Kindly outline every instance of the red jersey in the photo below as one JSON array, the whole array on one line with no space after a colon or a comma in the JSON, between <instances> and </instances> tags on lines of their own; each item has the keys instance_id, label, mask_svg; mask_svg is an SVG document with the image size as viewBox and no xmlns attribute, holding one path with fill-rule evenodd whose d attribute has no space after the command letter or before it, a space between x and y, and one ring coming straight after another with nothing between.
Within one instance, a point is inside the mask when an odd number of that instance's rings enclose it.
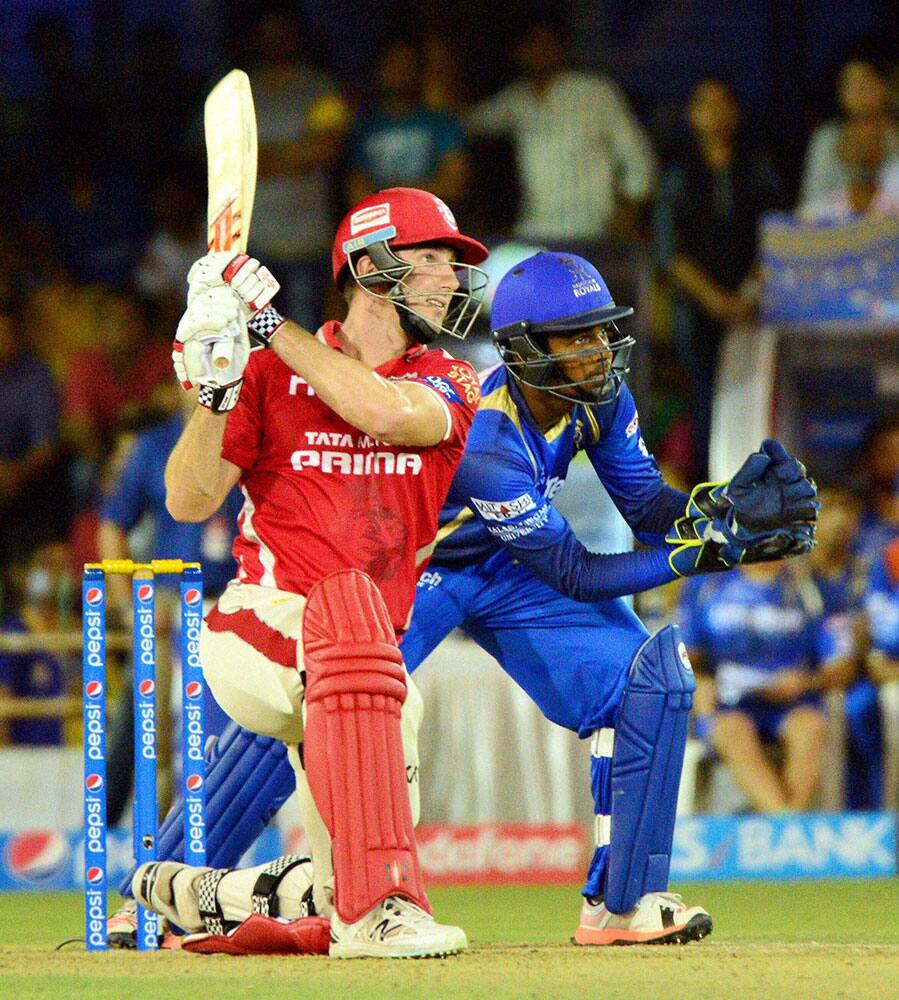
<instances>
[{"instance_id":1,"label":"red jersey","mask_svg":"<svg viewBox=\"0 0 899 1000\"><path fill-rule=\"evenodd\" d=\"M407 628L418 577L433 552L440 511L461 458L481 392L474 368L444 352L414 345L406 354L375 369L383 378L415 381L431 389L442 403L448 416L448 434L442 443L427 448L380 443L345 421L318 398L311 387L270 349L251 352L238 405L228 414L222 456L244 470L239 480L245 500L233 549L241 581L305 595L318 580L339 569L360 568L377 583L397 631ZM322 327L317 336L334 349L340 349L335 335L340 325L332 322Z\"/></svg>"}]
</instances>

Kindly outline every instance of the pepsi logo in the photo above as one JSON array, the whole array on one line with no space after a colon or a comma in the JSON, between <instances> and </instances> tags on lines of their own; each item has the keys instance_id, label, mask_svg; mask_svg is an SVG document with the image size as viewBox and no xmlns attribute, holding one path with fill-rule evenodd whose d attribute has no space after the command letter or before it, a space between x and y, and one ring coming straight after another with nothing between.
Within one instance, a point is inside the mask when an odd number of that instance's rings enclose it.
<instances>
[{"instance_id":1,"label":"pepsi logo","mask_svg":"<svg viewBox=\"0 0 899 1000\"><path fill-rule=\"evenodd\" d=\"M7 843L5 851L5 863L10 873L23 881L40 883L45 882L61 874L69 861L70 849L66 838L56 831L40 830L29 830L13 835Z\"/></svg>"},{"instance_id":2,"label":"pepsi logo","mask_svg":"<svg viewBox=\"0 0 899 1000\"><path fill-rule=\"evenodd\" d=\"M101 682L95 680L88 682L85 686L85 695L90 698L97 698L101 696L103 692L103 686Z\"/></svg>"},{"instance_id":3,"label":"pepsi logo","mask_svg":"<svg viewBox=\"0 0 899 1000\"><path fill-rule=\"evenodd\" d=\"M193 699L197 699L202 695L203 687L201 683L196 681L190 681L185 687L185 693L188 698Z\"/></svg>"},{"instance_id":4,"label":"pepsi logo","mask_svg":"<svg viewBox=\"0 0 899 1000\"><path fill-rule=\"evenodd\" d=\"M93 885L99 884L103 880L104 874L102 868L95 866L87 869L85 873L85 879L86 883Z\"/></svg>"},{"instance_id":5,"label":"pepsi logo","mask_svg":"<svg viewBox=\"0 0 899 1000\"><path fill-rule=\"evenodd\" d=\"M96 605L102 601L104 593L102 588L94 586L87 589L84 595L85 602L89 605Z\"/></svg>"},{"instance_id":6,"label":"pepsi logo","mask_svg":"<svg viewBox=\"0 0 899 1000\"><path fill-rule=\"evenodd\" d=\"M183 599L185 603L192 606L198 604L201 599L201 594L198 588L191 588L184 591Z\"/></svg>"},{"instance_id":7,"label":"pepsi logo","mask_svg":"<svg viewBox=\"0 0 899 1000\"><path fill-rule=\"evenodd\" d=\"M97 791L101 789L104 783L102 775L95 773L91 773L85 777L85 786L88 791Z\"/></svg>"},{"instance_id":8,"label":"pepsi logo","mask_svg":"<svg viewBox=\"0 0 899 1000\"><path fill-rule=\"evenodd\" d=\"M189 792L195 792L202 788L204 782L202 776L197 774L193 774L188 776L185 783L186 787Z\"/></svg>"},{"instance_id":9,"label":"pepsi logo","mask_svg":"<svg viewBox=\"0 0 899 1000\"><path fill-rule=\"evenodd\" d=\"M141 681L138 687L139 692L143 697L148 697L154 693L155 689L155 682L151 679L146 679Z\"/></svg>"},{"instance_id":10,"label":"pepsi logo","mask_svg":"<svg viewBox=\"0 0 899 1000\"><path fill-rule=\"evenodd\" d=\"M143 584L138 587L137 595L139 600L143 602L149 601L153 595L153 586L149 584Z\"/></svg>"}]
</instances>

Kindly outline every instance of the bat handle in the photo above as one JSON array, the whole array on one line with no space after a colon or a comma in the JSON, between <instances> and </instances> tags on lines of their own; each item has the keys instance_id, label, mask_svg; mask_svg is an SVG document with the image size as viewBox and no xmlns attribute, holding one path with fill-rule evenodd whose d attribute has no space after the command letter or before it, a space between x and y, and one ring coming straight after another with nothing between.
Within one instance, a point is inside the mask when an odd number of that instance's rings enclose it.
<instances>
[{"instance_id":1,"label":"bat handle","mask_svg":"<svg viewBox=\"0 0 899 1000\"><path fill-rule=\"evenodd\" d=\"M215 369L222 370L228 368L232 360L234 342L230 339L218 342L214 345L212 351L212 364Z\"/></svg>"}]
</instances>

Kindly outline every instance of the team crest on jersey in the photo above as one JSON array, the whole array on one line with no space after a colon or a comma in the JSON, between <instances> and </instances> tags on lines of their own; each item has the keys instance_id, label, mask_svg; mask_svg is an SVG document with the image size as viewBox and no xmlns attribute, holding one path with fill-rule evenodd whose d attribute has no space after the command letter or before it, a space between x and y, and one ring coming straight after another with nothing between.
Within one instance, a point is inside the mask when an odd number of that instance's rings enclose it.
<instances>
[{"instance_id":1,"label":"team crest on jersey","mask_svg":"<svg viewBox=\"0 0 899 1000\"><path fill-rule=\"evenodd\" d=\"M378 226L390 224L390 203L383 203L377 205L369 206L354 212L350 217L350 233L354 236L361 231Z\"/></svg>"},{"instance_id":2,"label":"team crest on jersey","mask_svg":"<svg viewBox=\"0 0 899 1000\"><path fill-rule=\"evenodd\" d=\"M536 507L536 503L530 494L526 493L508 501L494 502L472 497L471 501L477 510L485 520L502 521L514 518Z\"/></svg>"},{"instance_id":3,"label":"team crest on jersey","mask_svg":"<svg viewBox=\"0 0 899 1000\"><path fill-rule=\"evenodd\" d=\"M451 367L447 376L464 395L468 403L473 406L477 404L480 398L480 383L473 370L465 366L457 364Z\"/></svg>"},{"instance_id":4,"label":"team crest on jersey","mask_svg":"<svg viewBox=\"0 0 899 1000\"><path fill-rule=\"evenodd\" d=\"M638 413L635 413L625 430L626 437L630 438L637 432L639 425Z\"/></svg>"}]
</instances>

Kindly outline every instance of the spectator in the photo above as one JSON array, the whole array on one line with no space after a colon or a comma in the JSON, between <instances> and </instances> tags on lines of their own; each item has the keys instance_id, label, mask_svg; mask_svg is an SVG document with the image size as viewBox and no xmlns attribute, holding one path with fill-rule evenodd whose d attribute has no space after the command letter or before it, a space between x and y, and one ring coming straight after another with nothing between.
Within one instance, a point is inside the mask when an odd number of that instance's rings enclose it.
<instances>
[{"instance_id":1,"label":"spectator","mask_svg":"<svg viewBox=\"0 0 899 1000\"><path fill-rule=\"evenodd\" d=\"M846 126L856 126L873 129L880 134L884 159L890 161L899 158L899 130L890 108L888 79L876 63L867 58L853 56L840 69L837 84L837 95L840 117L821 124L814 131L807 147L799 203L799 211L804 214L810 207L827 201L830 196L846 190L852 180L854 168L851 157L846 155Z\"/></svg>"},{"instance_id":2,"label":"spectator","mask_svg":"<svg viewBox=\"0 0 899 1000\"><path fill-rule=\"evenodd\" d=\"M37 548L29 560L24 573L24 592L18 610L5 613L0 624L0 636L25 637L33 641L27 650L15 653L0 647L0 741L18 745L60 745L63 741L64 696L67 692L67 676L75 675L77 663L40 648L42 636L51 636L67 626L71 620L74 607L75 586L70 574L68 555L64 544L54 543Z\"/></svg>"},{"instance_id":3,"label":"spectator","mask_svg":"<svg viewBox=\"0 0 899 1000\"><path fill-rule=\"evenodd\" d=\"M847 685L855 668L851 657L825 625L820 595L779 563L762 563L724 574L687 580L682 592L680 614L686 645L699 675L713 679L715 708L710 727L711 744L754 809L765 813L807 809L818 786L826 722L821 706L821 691L829 687ZM783 765L774 766L765 751L772 744L782 747Z\"/></svg>"},{"instance_id":4,"label":"spectator","mask_svg":"<svg viewBox=\"0 0 899 1000\"><path fill-rule=\"evenodd\" d=\"M181 394L177 410L155 425L138 433L101 506L96 545L100 558L127 559L171 558L203 563L205 596L217 597L237 571L230 549L236 532L236 524L243 500L236 486L219 512L202 523L175 522L165 507L164 465L185 424L185 411L195 407L195 394ZM129 699L125 696L116 707L112 743L118 752L109 755L116 762L109 776L109 810L112 820L122 814L130 790L132 773L130 746L133 738L133 723ZM160 651L157 666L157 684L161 692L170 689L171 638L178 615L180 577L160 575L157 590L157 631ZM131 606L130 579L122 576L108 577L109 614L112 621L127 622ZM168 803L171 789L171 743L163 738L159 748L161 799ZM228 720L208 694L206 726L208 734L218 734ZM176 730L171 726L170 699L159 700L159 731L170 734ZM133 532L141 525L140 540Z\"/></svg>"},{"instance_id":5,"label":"spectator","mask_svg":"<svg viewBox=\"0 0 899 1000\"><path fill-rule=\"evenodd\" d=\"M805 203L798 215L805 221L842 223L866 216L899 218L899 159L888 160L888 144L891 132L895 130L884 117L865 117L848 120L841 125L837 153L844 168L845 179L842 184L817 200Z\"/></svg>"},{"instance_id":6,"label":"spectator","mask_svg":"<svg viewBox=\"0 0 899 1000\"><path fill-rule=\"evenodd\" d=\"M256 66L250 74L259 132L259 169L251 235L251 250L265 261L282 285L278 299L285 311L307 328L318 329L328 274L329 234L332 230L331 172L339 157L349 118L348 110L332 78L309 62L314 47L304 35L295 12L284 11L267 12L257 22L254 34Z\"/></svg>"},{"instance_id":7,"label":"spectator","mask_svg":"<svg viewBox=\"0 0 899 1000\"><path fill-rule=\"evenodd\" d=\"M348 175L346 181L345 202L354 205L373 192L384 188L409 186L427 189L445 201L458 204L468 187L469 165L464 132L455 117L448 113L429 110L424 104L423 87L426 54L423 45L403 38L392 39L375 59L377 101L360 113L350 135L347 146Z\"/></svg>"},{"instance_id":8,"label":"spectator","mask_svg":"<svg viewBox=\"0 0 899 1000\"><path fill-rule=\"evenodd\" d=\"M60 486L56 463L59 453L58 428L58 400L49 368L30 350L28 328L21 322L17 307L0 301L0 566L15 559L22 560L39 541L64 537L66 518L65 491Z\"/></svg>"},{"instance_id":9,"label":"spectator","mask_svg":"<svg viewBox=\"0 0 899 1000\"><path fill-rule=\"evenodd\" d=\"M728 326L753 319L756 310L755 271L758 220L763 213L781 205L784 199L778 177L766 157L746 144L740 129L740 107L730 86L716 78L705 78L694 88L686 111L693 145L682 161L672 166L664 177L654 219L654 239L657 262L672 282L674 341L679 362L690 372L697 464L691 478L707 476L712 397L720 342Z\"/></svg>"},{"instance_id":10,"label":"spectator","mask_svg":"<svg viewBox=\"0 0 899 1000\"><path fill-rule=\"evenodd\" d=\"M94 465L112 447L118 421L128 409L139 409L150 398L153 388L162 381L171 379L171 331L157 327L147 306L132 290L107 291L96 304L92 344L75 352L69 359L62 388L64 429L66 436L81 457Z\"/></svg>"},{"instance_id":11,"label":"spectator","mask_svg":"<svg viewBox=\"0 0 899 1000\"><path fill-rule=\"evenodd\" d=\"M879 702L882 710L884 743L887 751L884 788L884 805L893 810L899 802L899 537L887 544L875 560L872 567L866 606L871 635L871 645L868 658L868 670L872 680L878 687Z\"/></svg>"},{"instance_id":12,"label":"spectator","mask_svg":"<svg viewBox=\"0 0 899 1000\"><path fill-rule=\"evenodd\" d=\"M559 20L545 15L528 23L515 51L521 76L494 96L473 108L464 121L472 133L511 136L515 146L524 202L514 233L523 240L595 242L610 237L634 238L636 209L652 195L655 165L650 143L618 87L610 79L568 68L566 32Z\"/></svg>"},{"instance_id":13,"label":"spectator","mask_svg":"<svg viewBox=\"0 0 899 1000\"><path fill-rule=\"evenodd\" d=\"M861 512L860 499L845 485L833 484L820 488L821 511L816 532L816 546L808 558L797 565L797 570L806 569L823 602L826 628L831 630L838 645L854 651L857 665L862 666L867 643L864 605L868 581L869 563L856 552L856 540ZM846 690L844 705L847 734L847 753L845 777L846 807L852 809L880 809L883 801L883 765L882 729L876 686L864 672Z\"/></svg>"},{"instance_id":14,"label":"spectator","mask_svg":"<svg viewBox=\"0 0 899 1000\"><path fill-rule=\"evenodd\" d=\"M888 544L899 537L899 410L893 410L878 418L870 429L860 450L859 463L859 472L865 484L865 494L868 504L862 515L856 546L860 554L872 562L880 557Z\"/></svg>"}]
</instances>

